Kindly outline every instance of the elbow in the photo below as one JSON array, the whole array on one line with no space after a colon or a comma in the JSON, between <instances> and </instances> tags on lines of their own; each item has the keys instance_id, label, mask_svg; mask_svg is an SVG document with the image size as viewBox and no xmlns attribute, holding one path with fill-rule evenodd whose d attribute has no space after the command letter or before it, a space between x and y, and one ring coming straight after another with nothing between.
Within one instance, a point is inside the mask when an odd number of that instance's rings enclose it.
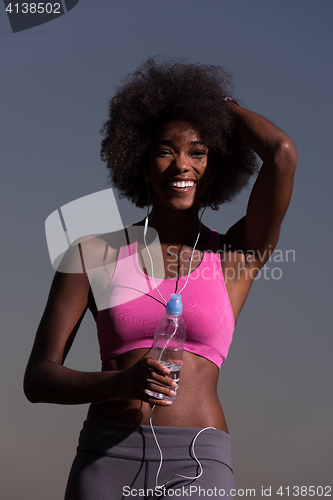
<instances>
[{"instance_id":1,"label":"elbow","mask_svg":"<svg viewBox=\"0 0 333 500\"><path fill-rule=\"evenodd\" d=\"M274 160L275 164L284 170L288 171L290 173L294 174L296 168L297 160L297 150L294 142L290 138L286 136L286 137L280 140L276 148L274 156Z\"/></svg>"},{"instance_id":2,"label":"elbow","mask_svg":"<svg viewBox=\"0 0 333 500\"><path fill-rule=\"evenodd\" d=\"M26 399L27 398L30 403L36 403L40 402L34 391L28 386L24 384L23 388Z\"/></svg>"},{"instance_id":3,"label":"elbow","mask_svg":"<svg viewBox=\"0 0 333 500\"><path fill-rule=\"evenodd\" d=\"M38 396L38 389L37 384L32 381L27 375L25 375L23 385L23 390L25 395L29 402L34 403L42 402Z\"/></svg>"},{"instance_id":4,"label":"elbow","mask_svg":"<svg viewBox=\"0 0 333 500\"><path fill-rule=\"evenodd\" d=\"M24 374L23 389L24 393L29 402L33 403L46 402L45 395L45 384L43 384L43 377L39 370L28 370L27 368L25 375Z\"/></svg>"},{"instance_id":5,"label":"elbow","mask_svg":"<svg viewBox=\"0 0 333 500\"><path fill-rule=\"evenodd\" d=\"M280 149L286 154L293 158L297 158L297 149L295 144L293 140L286 136L285 139L280 142Z\"/></svg>"}]
</instances>

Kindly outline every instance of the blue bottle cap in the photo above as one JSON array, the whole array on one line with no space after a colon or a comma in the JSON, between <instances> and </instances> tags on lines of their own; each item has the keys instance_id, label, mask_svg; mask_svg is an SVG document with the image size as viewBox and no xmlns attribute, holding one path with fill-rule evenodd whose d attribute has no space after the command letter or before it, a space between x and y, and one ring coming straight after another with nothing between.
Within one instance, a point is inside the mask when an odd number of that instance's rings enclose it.
<instances>
[{"instance_id":1,"label":"blue bottle cap","mask_svg":"<svg viewBox=\"0 0 333 500\"><path fill-rule=\"evenodd\" d=\"M183 307L181 297L181 295L176 293L171 294L171 295L166 307L166 314L172 316L177 317L181 315L182 313Z\"/></svg>"}]
</instances>

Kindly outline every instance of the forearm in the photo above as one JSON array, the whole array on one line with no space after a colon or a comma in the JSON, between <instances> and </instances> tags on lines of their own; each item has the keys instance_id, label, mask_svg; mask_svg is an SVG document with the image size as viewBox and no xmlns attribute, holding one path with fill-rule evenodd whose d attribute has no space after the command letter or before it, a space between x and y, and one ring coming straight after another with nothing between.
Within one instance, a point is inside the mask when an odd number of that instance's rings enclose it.
<instances>
[{"instance_id":1,"label":"forearm","mask_svg":"<svg viewBox=\"0 0 333 500\"><path fill-rule=\"evenodd\" d=\"M270 163L283 164L286 160L290 165L290 159L296 156L296 148L293 142L288 136L269 121L263 117L232 102L227 102L234 117L237 130L243 139L255 152L262 159L264 163Z\"/></svg>"},{"instance_id":2,"label":"forearm","mask_svg":"<svg viewBox=\"0 0 333 500\"><path fill-rule=\"evenodd\" d=\"M27 369L24 381L24 391L28 400L34 403L41 402L71 405L102 401L121 396L121 385L120 380L122 372L118 371L86 372L76 371L55 363L50 362L42 364L36 368Z\"/></svg>"}]
</instances>

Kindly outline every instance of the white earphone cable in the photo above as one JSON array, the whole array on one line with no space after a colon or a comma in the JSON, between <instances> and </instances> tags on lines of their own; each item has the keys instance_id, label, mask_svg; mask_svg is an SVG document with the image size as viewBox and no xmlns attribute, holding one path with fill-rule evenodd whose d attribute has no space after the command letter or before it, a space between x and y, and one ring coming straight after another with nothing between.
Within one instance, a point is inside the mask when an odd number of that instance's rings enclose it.
<instances>
[{"instance_id":1,"label":"white earphone cable","mask_svg":"<svg viewBox=\"0 0 333 500\"><path fill-rule=\"evenodd\" d=\"M194 438L191 447L191 451L194 459L197 463L200 469L199 475L192 477L185 476L180 474L176 474L161 486L158 486L158 479L163 461L163 454L155 433L152 422L152 414L156 405L154 405L151 410L149 422L151 430L160 454L160 461L155 480L155 487L160 488L166 485L172 478L176 476L191 480L200 478L203 472L203 468L194 451L194 446L197 438L204 430L211 429L217 430L213 427L207 427L200 430ZM146 237L148 229L148 218L150 201L149 184L148 185L148 200L147 215L145 221L143 237L144 235L144 244L150 260L151 268L151 272L153 283L162 300L167 304L167 302L160 292L155 281L153 267L153 261L146 241ZM199 218L199 231L191 253L189 269L185 283L181 290L177 293L181 294L188 282L191 271L193 255L201 233L202 217L208 205L208 201L210 196L210 184L209 189L207 202Z\"/></svg>"},{"instance_id":2,"label":"white earphone cable","mask_svg":"<svg viewBox=\"0 0 333 500\"><path fill-rule=\"evenodd\" d=\"M193 439L191 447L191 452L195 461L199 465L200 471L198 475L191 477L180 474L176 474L170 478L167 482L162 485L158 486L158 479L162 465L163 461L163 454L155 433L152 422L152 414L154 409L156 405L154 405L151 410L150 417L150 427L158 449L160 454L160 461L155 480L155 488L161 488L163 487L176 476L186 479L193 480L200 478L203 473L203 468L200 462L195 453L194 449L196 440L200 434L206 430L211 429L216 430L216 428L211 426L202 429L197 433Z\"/></svg>"}]
</instances>

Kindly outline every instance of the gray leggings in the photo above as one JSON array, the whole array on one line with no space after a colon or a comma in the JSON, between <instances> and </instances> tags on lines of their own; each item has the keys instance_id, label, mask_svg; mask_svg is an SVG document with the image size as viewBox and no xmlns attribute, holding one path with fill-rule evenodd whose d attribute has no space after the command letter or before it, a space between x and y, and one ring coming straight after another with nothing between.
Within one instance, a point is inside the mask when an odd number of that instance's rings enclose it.
<instances>
[{"instance_id":1,"label":"gray leggings","mask_svg":"<svg viewBox=\"0 0 333 500\"><path fill-rule=\"evenodd\" d=\"M234 488L234 479L231 461L231 438L227 433L209 428L201 433L195 441L194 451L203 468L202 476L197 479L186 479L176 475L180 474L192 478L200 473L200 468L193 456L191 449L194 438L201 429L192 428L154 427L163 455L163 462L158 481L160 488L156 488L156 476L160 461L160 455L149 426L128 425L89 420L85 422L80 435L78 448L69 477L65 496L65 500L121 500L137 498L149 500L172 497L197 499L205 497L217 498L230 497L230 489Z\"/></svg>"}]
</instances>

